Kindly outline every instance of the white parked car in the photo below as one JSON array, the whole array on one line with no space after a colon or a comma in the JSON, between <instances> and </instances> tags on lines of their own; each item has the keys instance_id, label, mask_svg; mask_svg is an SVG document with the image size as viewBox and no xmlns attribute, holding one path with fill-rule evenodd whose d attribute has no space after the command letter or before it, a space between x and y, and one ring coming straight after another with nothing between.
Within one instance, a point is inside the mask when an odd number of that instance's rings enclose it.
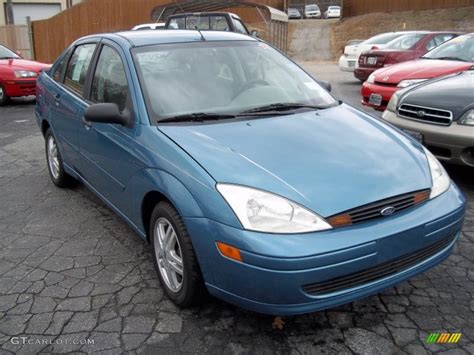
<instances>
[{"instance_id":1,"label":"white parked car","mask_svg":"<svg viewBox=\"0 0 474 355\"><path fill-rule=\"evenodd\" d=\"M324 18L328 19L331 18L339 18L341 15L341 7L339 6L329 6L325 12L324 13Z\"/></svg>"},{"instance_id":2,"label":"white parked car","mask_svg":"<svg viewBox=\"0 0 474 355\"><path fill-rule=\"evenodd\" d=\"M165 23L159 22L161 23L155 23L141 24L136 26L131 29L133 30L151 30L164 29L165 27Z\"/></svg>"},{"instance_id":3,"label":"white parked car","mask_svg":"<svg viewBox=\"0 0 474 355\"><path fill-rule=\"evenodd\" d=\"M339 60L339 67L341 71L353 72L355 68L358 64L358 59L361 53L368 51L372 49L381 49L385 47L389 42L396 38L406 34L410 34L410 31L401 31L397 32L393 32L383 33L372 37L360 43L356 44L349 44L345 46L344 51Z\"/></svg>"},{"instance_id":4,"label":"white parked car","mask_svg":"<svg viewBox=\"0 0 474 355\"><path fill-rule=\"evenodd\" d=\"M314 18L320 19L322 15L319 6L316 4L305 5L304 17L307 19Z\"/></svg>"}]
</instances>

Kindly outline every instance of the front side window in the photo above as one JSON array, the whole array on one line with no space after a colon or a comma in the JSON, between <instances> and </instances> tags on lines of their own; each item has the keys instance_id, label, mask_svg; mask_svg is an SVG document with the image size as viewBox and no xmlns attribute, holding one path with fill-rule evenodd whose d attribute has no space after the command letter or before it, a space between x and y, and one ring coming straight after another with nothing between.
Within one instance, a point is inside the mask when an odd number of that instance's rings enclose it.
<instances>
[{"instance_id":1,"label":"front side window","mask_svg":"<svg viewBox=\"0 0 474 355\"><path fill-rule=\"evenodd\" d=\"M100 54L92 84L90 100L95 103L114 103L118 105L121 112L126 108L128 93L128 86L124 67L121 58L115 50L107 46L104 46Z\"/></svg>"},{"instance_id":2,"label":"front side window","mask_svg":"<svg viewBox=\"0 0 474 355\"><path fill-rule=\"evenodd\" d=\"M78 94L82 94L91 60L97 44L85 44L77 46L72 55L69 61L66 72L64 84L69 88Z\"/></svg>"},{"instance_id":3,"label":"front side window","mask_svg":"<svg viewBox=\"0 0 474 355\"><path fill-rule=\"evenodd\" d=\"M456 60L461 61L470 62L474 62L474 35L464 35L452 39L444 43L438 47L427 53L423 58L434 59Z\"/></svg>"},{"instance_id":4,"label":"front side window","mask_svg":"<svg viewBox=\"0 0 474 355\"><path fill-rule=\"evenodd\" d=\"M160 119L183 114L208 112L228 114L237 114L247 110L271 104L286 103L294 103L324 107L337 105L336 100L313 79L295 64L266 44L254 41L205 41L185 44L154 45L134 49L133 54L151 120L156 122Z\"/></svg>"}]
</instances>

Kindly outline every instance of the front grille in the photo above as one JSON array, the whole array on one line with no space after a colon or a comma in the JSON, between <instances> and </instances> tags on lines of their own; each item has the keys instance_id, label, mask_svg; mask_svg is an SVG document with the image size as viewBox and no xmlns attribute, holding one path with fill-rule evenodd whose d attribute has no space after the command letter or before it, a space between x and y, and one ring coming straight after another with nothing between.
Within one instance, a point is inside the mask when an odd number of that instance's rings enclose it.
<instances>
[{"instance_id":1,"label":"front grille","mask_svg":"<svg viewBox=\"0 0 474 355\"><path fill-rule=\"evenodd\" d=\"M359 207L347 211L328 218L329 223L334 226L340 226L354 224L381 217L388 215L381 212L385 209L391 207L391 214L398 212L425 201L429 198L430 190L428 189L405 194L381 200ZM343 217L349 223L342 223L341 218Z\"/></svg>"},{"instance_id":2,"label":"front grille","mask_svg":"<svg viewBox=\"0 0 474 355\"><path fill-rule=\"evenodd\" d=\"M322 282L304 285L303 290L307 293L313 295L322 295L346 289L355 287L381 279L400 272L409 268L427 259L449 246L454 239L456 235L451 235L432 244L418 251L389 261L367 269Z\"/></svg>"},{"instance_id":3,"label":"front grille","mask_svg":"<svg viewBox=\"0 0 474 355\"><path fill-rule=\"evenodd\" d=\"M413 105L407 104L402 104L398 110L399 115L403 117L427 123L442 125L451 125L453 115L451 111L443 110L439 109Z\"/></svg>"}]
</instances>

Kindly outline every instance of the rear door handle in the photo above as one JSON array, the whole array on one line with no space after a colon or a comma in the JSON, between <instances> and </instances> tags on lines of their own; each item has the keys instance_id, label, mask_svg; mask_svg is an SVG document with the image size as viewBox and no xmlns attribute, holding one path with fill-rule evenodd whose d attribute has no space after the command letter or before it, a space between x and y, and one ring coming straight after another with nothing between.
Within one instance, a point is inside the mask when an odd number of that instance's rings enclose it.
<instances>
[{"instance_id":1,"label":"rear door handle","mask_svg":"<svg viewBox=\"0 0 474 355\"><path fill-rule=\"evenodd\" d=\"M60 94L57 94L53 96L54 98L54 99L56 106L59 106L60 102Z\"/></svg>"}]
</instances>

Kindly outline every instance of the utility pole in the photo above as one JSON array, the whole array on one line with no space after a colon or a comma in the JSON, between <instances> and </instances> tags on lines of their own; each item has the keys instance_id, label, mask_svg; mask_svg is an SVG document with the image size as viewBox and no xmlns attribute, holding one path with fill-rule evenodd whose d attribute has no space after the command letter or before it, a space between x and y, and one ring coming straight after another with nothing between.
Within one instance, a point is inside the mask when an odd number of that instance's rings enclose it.
<instances>
[{"instance_id":1,"label":"utility pole","mask_svg":"<svg viewBox=\"0 0 474 355\"><path fill-rule=\"evenodd\" d=\"M14 24L13 7L12 0L6 0L6 24L12 25Z\"/></svg>"}]
</instances>

